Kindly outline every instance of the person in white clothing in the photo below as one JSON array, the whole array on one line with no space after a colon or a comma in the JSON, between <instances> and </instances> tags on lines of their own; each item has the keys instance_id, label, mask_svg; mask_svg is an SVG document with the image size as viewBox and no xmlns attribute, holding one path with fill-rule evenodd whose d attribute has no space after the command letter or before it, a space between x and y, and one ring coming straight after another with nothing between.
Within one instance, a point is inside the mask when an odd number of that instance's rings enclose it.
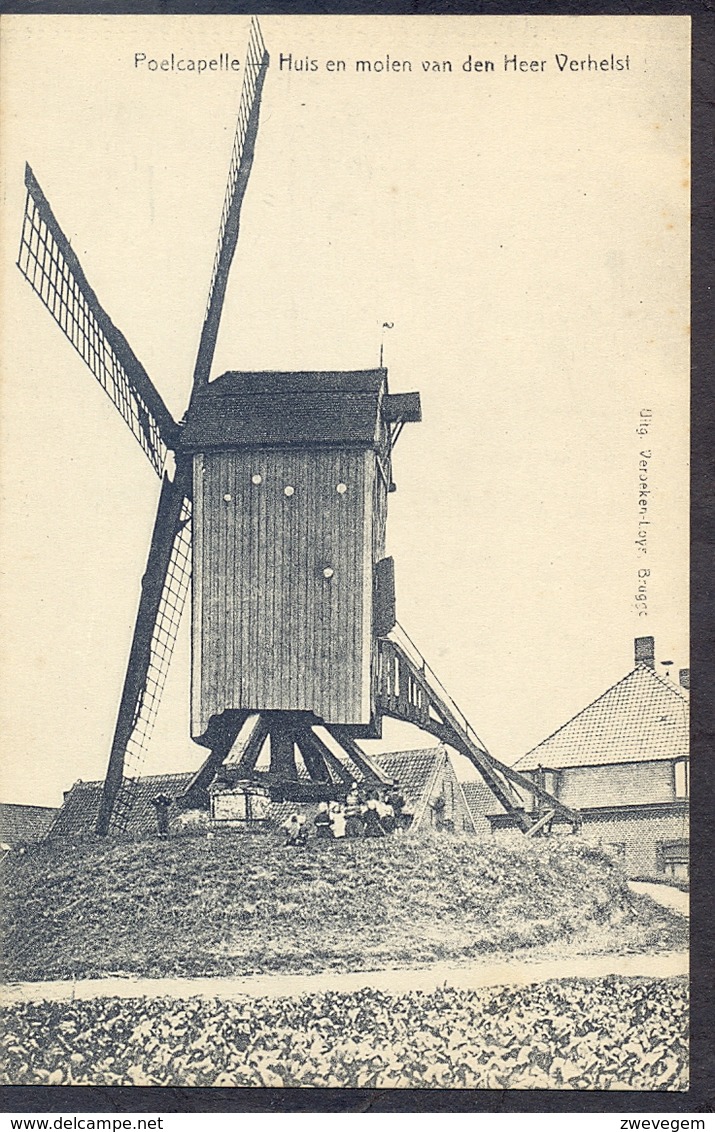
<instances>
[{"instance_id":1,"label":"person in white clothing","mask_svg":"<svg viewBox=\"0 0 715 1132\"><path fill-rule=\"evenodd\" d=\"M342 807L337 803L333 803L330 809L330 819L333 838L340 839L345 837L346 825L346 819Z\"/></svg>"}]
</instances>

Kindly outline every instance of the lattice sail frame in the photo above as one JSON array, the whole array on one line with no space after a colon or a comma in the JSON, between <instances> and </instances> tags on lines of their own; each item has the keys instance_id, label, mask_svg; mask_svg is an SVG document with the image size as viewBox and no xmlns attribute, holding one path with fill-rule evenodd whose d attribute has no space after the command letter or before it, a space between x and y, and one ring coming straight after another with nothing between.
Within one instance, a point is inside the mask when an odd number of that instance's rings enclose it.
<instances>
[{"instance_id":1,"label":"lattice sail frame","mask_svg":"<svg viewBox=\"0 0 715 1132\"><path fill-rule=\"evenodd\" d=\"M214 295L219 268L225 241L226 229L234 198L240 166L244 151L250 115L254 104L260 69L266 58L266 49L257 20L253 17L250 27L242 90L223 206L220 221L218 237L206 307L206 316L210 312Z\"/></svg>"},{"instance_id":2,"label":"lattice sail frame","mask_svg":"<svg viewBox=\"0 0 715 1132\"><path fill-rule=\"evenodd\" d=\"M151 637L149 666L143 690L137 701L131 735L126 745L122 785L114 805L110 822L110 833L120 833L125 831L131 810L132 796L148 751L190 583L191 567L192 508L190 500L184 497L179 525L174 537L169 565L164 582L158 611Z\"/></svg>"},{"instance_id":3,"label":"lattice sail frame","mask_svg":"<svg viewBox=\"0 0 715 1132\"><path fill-rule=\"evenodd\" d=\"M64 235L59 227L31 169L28 165L24 176L27 190L21 240L17 264L21 272L119 411L158 475L162 472L175 425L138 360L100 305Z\"/></svg>"},{"instance_id":4,"label":"lattice sail frame","mask_svg":"<svg viewBox=\"0 0 715 1132\"><path fill-rule=\"evenodd\" d=\"M229 274L237 244L240 224L240 214L254 158L262 92L269 61L257 21L254 17L251 23L242 90L225 194L206 308L193 375L192 396L209 381Z\"/></svg>"}]
</instances>

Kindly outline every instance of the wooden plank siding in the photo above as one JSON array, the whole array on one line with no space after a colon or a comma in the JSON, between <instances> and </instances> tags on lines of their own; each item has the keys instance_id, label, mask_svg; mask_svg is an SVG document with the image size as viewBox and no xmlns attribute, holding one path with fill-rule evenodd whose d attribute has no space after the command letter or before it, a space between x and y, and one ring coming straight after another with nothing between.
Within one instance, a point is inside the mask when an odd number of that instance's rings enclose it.
<instances>
[{"instance_id":1,"label":"wooden plank siding","mask_svg":"<svg viewBox=\"0 0 715 1132\"><path fill-rule=\"evenodd\" d=\"M381 451L367 453L372 487L372 496L371 505L366 513L371 515L372 533L372 560L370 568L370 584L374 587L375 575L375 565L385 554L388 497L388 484L386 474L386 462L381 458L386 450L384 446ZM378 700L378 691L380 686L379 657L378 642L371 625L370 652L371 662L370 701L370 710L372 719L377 722L378 734L381 729L379 719ZM387 438L383 436L383 446ZM384 423L381 430L385 432Z\"/></svg>"},{"instance_id":2,"label":"wooden plank siding","mask_svg":"<svg viewBox=\"0 0 715 1132\"><path fill-rule=\"evenodd\" d=\"M194 512L192 734L197 738L205 733L211 716L228 709L313 712L329 723L369 724L371 703L372 589L375 520L373 513L375 454L362 448L326 447L312 450L268 448L205 452L194 455ZM330 579L323 577L326 566L335 572ZM342 495L336 488L340 482L348 488ZM261 484L251 482L254 475L261 475Z\"/></svg>"}]
</instances>

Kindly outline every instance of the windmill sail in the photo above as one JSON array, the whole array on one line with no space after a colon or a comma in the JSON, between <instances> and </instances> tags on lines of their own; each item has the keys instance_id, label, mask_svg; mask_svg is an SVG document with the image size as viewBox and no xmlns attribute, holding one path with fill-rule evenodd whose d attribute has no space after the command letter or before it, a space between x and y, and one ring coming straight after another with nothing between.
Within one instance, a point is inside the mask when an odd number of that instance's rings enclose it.
<instances>
[{"instance_id":1,"label":"windmill sail","mask_svg":"<svg viewBox=\"0 0 715 1132\"><path fill-rule=\"evenodd\" d=\"M172 654L189 585L191 572L191 504L188 486L188 467L179 468L174 481L164 478L148 559L127 670L109 762L97 827L99 834L124 832L129 817L135 785L148 749Z\"/></svg>"},{"instance_id":2,"label":"windmill sail","mask_svg":"<svg viewBox=\"0 0 715 1132\"><path fill-rule=\"evenodd\" d=\"M205 316L194 373L193 390L209 381L229 272L238 240L240 213L253 161L258 126L261 97L269 59L256 18L251 23L242 91L225 196Z\"/></svg>"},{"instance_id":3,"label":"windmill sail","mask_svg":"<svg viewBox=\"0 0 715 1132\"><path fill-rule=\"evenodd\" d=\"M26 164L25 177L27 192L18 267L117 408L158 474L162 472L167 452L176 442L178 429L170 413L143 367L99 303L67 239L59 226L30 166Z\"/></svg>"}]
</instances>

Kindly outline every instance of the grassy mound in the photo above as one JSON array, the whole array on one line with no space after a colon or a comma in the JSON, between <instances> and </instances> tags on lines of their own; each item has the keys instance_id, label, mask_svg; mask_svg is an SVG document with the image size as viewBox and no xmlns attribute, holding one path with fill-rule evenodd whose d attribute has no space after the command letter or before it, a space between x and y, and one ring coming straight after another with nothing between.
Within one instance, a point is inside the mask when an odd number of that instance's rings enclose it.
<instances>
[{"instance_id":1,"label":"grassy mound","mask_svg":"<svg viewBox=\"0 0 715 1132\"><path fill-rule=\"evenodd\" d=\"M312 843L305 849L285 848L277 835L223 834L211 839L196 834L170 840L47 842L5 864L2 879L0 934L5 946L5 979L28 980L134 973L152 976L371 969L465 961L477 955L590 939L594 949L642 950L684 946L684 920L630 891L621 872L604 855L571 838L505 843L444 836L404 836L374 842Z\"/></svg>"},{"instance_id":2,"label":"grassy mound","mask_svg":"<svg viewBox=\"0 0 715 1132\"><path fill-rule=\"evenodd\" d=\"M31 1003L16 1007L3 1021L3 1083L12 1084L207 1086L627 1089L680 1090L687 1088L687 980L609 979L575 979L517 988L494 988L477 991L445 989L426 994L414 992L394 997L374 990L309 995L296 999L248 999L243 1001L102 999L69 1003Z\"/></svg>"}]
</instances>

